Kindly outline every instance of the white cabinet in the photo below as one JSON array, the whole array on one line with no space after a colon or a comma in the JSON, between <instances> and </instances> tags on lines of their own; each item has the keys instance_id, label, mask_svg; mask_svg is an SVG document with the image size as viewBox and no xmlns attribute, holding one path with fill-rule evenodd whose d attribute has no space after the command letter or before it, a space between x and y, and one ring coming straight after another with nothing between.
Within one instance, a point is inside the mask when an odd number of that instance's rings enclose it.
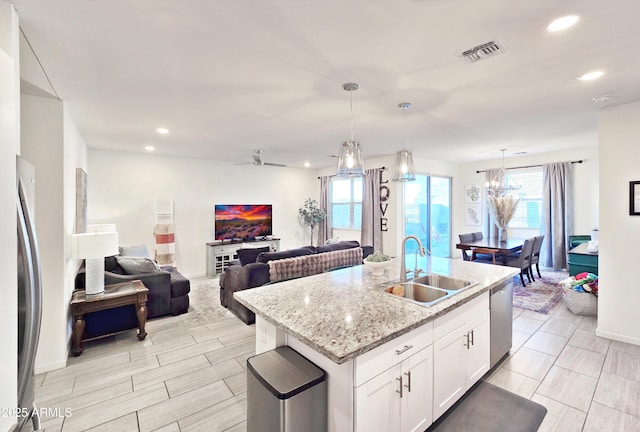
<instances>
[{"instance_id":1,"label":"white cabinet","mask_svg":"<svg viewBox=\"0 0 640 432\"><path fill-rule=\"evenodd\" d=\"M226 242L220 241L207 243L206 270L207 277L212 278L221 273L228 267L230 262L238 258L237 253L238 249L245 248L256 248L268 246L272 252L279 251L280 245L280 239L274 238L273 239L257 240L244 242L240 241L234 241Z\"/></svg>"},{"instance_id":2,"label":"white cabinet","mask_svg":"<svg viewBox=\"0 0 640 432\"><path fill-rule=\"evenodd\" d=\"M434 367L433 374L434 378L433 411L434 420L438 418L448 409L476 382L489 370L490 352L490 324L489 299L487 293L471 301L441 318L436 319L434 326L435 341L433 345Z\"/></svg>"},{"instance_id":3,"label":"white cabinet","mask_svg":"<svg viewBox=\"0 0 640 432\"><path fill-rule=\"evenodd\" d=\"M432 423L433 371L433 350L431 345L432 337L431 324L400 337L405 340L398 345L397 340L376 349L371 356L356 360L356 382L369 378L355 388L355 431L387 431L391 432L406 431L423 431ZM394 357L398 359L389 369L384 369ZM382 367L377 371L375 365ZM373 372L377 374L369 379Z\"/></svg>"}]
</instances>

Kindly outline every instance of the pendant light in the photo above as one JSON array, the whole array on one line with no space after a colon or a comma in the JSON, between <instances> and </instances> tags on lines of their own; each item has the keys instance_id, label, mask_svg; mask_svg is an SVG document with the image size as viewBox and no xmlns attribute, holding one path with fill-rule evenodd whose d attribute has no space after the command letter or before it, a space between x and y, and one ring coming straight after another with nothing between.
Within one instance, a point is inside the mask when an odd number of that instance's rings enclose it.
<instances>
[{"instance_id":1,"label":"pendant light","mask_svg":"<svg viewBox=\"0 0 640 432\"><path fill-rule=\"evenodd\" d=\"M505 195L518 190L521 188L521 184L515 181L509 176L507 174L505 167L505 153L506 149L499 149L502 153L502 167L494 178L490 181L485 182L488 194L496 197Z\"/></svg>"},{"instance_id":2,"label":"pendant light","mask_svg":"<svg viewBox=\"0 0 640 432\"><path fill-rule=\"evenodd\" d=\"M364 176L364 165L363 156L358 142L354 140L353 136L352 107L352 92L358 89L358 84L354 83L344 83L343 89L350 92L350 139L344 142L340 148L336 176Z\"/></svg>"},{"instance_id":3,"label":"pendant light","mask_svg":"<svg viewBox=\"0 0 640 432\"><path fill-rule=\"evenodd\" d=\"M406 115L406 110L410 108L412 104L404 102L398 105L403 111L404 115L403 122L403 126L402 149L397 152L394 168L394 173L391 181L413 181L416 179L415 175L415 171L412 158L412 154L410 150L405 149L405 137Z\"/></svg>"}]
</instances>

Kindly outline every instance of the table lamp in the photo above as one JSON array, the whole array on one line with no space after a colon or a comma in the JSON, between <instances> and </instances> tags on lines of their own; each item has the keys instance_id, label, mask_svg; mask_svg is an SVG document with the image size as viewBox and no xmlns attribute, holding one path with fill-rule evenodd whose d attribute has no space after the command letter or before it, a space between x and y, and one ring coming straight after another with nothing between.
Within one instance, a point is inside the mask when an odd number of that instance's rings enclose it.
<instances>
[{"instance_id":1,"label":"table lamp","mask_svg":"<svg viewBox=\"0 0 640 432\"><path fill-rule=\"evenodd\" d=\"M74 256L79 259L85 259L85 290L87 295L98 294L104 292L104 258L110 256L118 254L118 232L106 232L94 231L73 235L73 242Z\"/></svg>"}]
</instances>

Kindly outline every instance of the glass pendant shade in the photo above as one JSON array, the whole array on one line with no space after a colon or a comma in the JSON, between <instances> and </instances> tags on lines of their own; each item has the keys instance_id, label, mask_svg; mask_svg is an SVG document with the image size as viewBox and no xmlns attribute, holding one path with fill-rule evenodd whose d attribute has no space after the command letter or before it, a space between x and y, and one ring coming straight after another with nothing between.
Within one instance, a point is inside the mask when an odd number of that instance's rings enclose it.
<instances>
[{"instance_id":1,"label":"glass pendant shade","mask_svg":"<svg viewBox=\"0 0 640 432\"><path fill-rule=\"evenodd\" d=\"M406 111L411 107L411 103L403 102L398 105L403 111L403 128L402 149L397 152L394 167L392 181L398 181L402 182L407 181L413 181L416 179L414 166L411 151L404 148L404 141L406 117Z\"/></svg>"},{"instance_id":2,"label":"glass pendant shade","mask_svg":"<svg viewBox=\"0 0 640 432\"><path fill-rule=\"evenodd\" d=\"M364 158L359 143L353 139L353 122L352 118L353 112L353 102L352 97L353 91L358 90L358 84L354 83L344 83L343 89L350 92L350 139L344 142L340 148L336 173L337 176L364 176Z\"/></svg>"},{"instance_id":3,"label":"glass pendant shade","mask_svg":"<svg viewBox=\"0 0 640 432\"><path fill-rule=\"evenodd\" d=\"M358 141L348 140L342 144L338 160L337 172L336 175L341 176L364 176L364 159Z\"/></svg>"},{"instance_id":4,"label":"glass pendant shade","mask_svg":"<svg viewBox=\"0 0 640 432\"><path fill-rule=\"evenodd\" d=\"M392 181L411 181L415 180L415 171L413 162L412 158L412 154L410 150L402 149L396 153L396 156Z\"/></svg>"}]
</instances>

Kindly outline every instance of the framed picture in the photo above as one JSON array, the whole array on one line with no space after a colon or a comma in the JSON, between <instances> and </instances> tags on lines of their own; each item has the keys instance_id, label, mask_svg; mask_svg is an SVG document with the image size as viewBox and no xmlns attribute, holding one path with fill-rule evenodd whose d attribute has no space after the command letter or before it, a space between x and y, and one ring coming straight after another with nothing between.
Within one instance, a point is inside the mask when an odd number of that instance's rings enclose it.
<instances>
[{"instance_id":1,"label":"framed picture","mask_svg":"<svg viewBox=\"0 0 640 432\"><path fill-rule=\"evenodd\" d=\"M465 209L465 225L472 226L477 226L481 225L481 208L482 208L481 204L466 204Z\"/></svg>"},{"instance_id":2,"label":"framed picture","mask_svg":"<svg viewBox=\"0 0 640 432\"><path fill-rule=\"evenodd\" d=\"M630 181L630 186L629 215L640 215L640 181Z\"/></svg>"},{"instance_id":3,"label":"framed picture","mask_svg":"<svg viewBox=\"0 0 640 432\"><path fill-rule=\"evenodd\" d=\"M465 184L465 201L467 204L480 203L481 194L481 190L479 184Z\"/></svg>"}]
</instances>

